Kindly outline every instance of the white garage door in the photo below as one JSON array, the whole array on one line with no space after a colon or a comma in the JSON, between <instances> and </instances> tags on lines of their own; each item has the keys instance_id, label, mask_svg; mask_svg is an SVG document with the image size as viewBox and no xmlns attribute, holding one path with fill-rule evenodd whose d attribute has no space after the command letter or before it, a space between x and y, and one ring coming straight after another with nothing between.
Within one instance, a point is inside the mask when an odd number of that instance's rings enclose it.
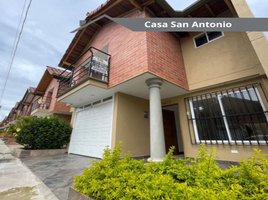
<instances>
[{"instance_id":1,"label":"white garage door","mask_svg":"<svg viewBox=\"0 0 268 200\"><path fill-rule=\"evenodd\" d=\"M88 108L77 112L73 130L69 149L69 153L83 155L92 157L101 158L103 153L103 149L108 145L111 146L111 135L112 115L113 111L112 110L112 102L108 102L96 105L91 108Z\"/></svg>"}]
</instances>

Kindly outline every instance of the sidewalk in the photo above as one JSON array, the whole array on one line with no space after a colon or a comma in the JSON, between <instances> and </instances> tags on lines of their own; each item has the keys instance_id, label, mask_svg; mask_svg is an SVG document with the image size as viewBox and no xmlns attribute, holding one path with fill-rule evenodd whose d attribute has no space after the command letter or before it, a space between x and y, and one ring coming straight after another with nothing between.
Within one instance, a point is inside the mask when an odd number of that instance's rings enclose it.
<instances>
[{"instance_id":1,"label":"sidewalk","mask_svg":"<svg viewBox=\"0 0 268 200\"><path fill-rule=\"evenodd\" d=\"M12 156L10 148L6 145L4 143L0 138L0 163L5 162L7 162L13 159L15 158ZM1 191L1 187L0 189Z\"/></svg>"},{"instance_id":2,"label":"sidewalk","mask_svg":"<svg viewBox=\"0 0 268 200\"><path fill-rule=\"evenodd\" d=\"M3 200L57 200L56 196L52 193L50 189L36 176L18 159L12 156L10 148L4 144L5 143L0 139L0 199Z\"/></svg>"}]
</instances>

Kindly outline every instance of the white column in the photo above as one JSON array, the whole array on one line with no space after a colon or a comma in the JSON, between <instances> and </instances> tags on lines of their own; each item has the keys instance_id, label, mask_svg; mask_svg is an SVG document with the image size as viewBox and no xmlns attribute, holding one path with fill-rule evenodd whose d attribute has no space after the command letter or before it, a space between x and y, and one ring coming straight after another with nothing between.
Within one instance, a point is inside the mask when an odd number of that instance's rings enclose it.
<instances>
[{"instance_id":1,"label":"white column","mask_svg":"<svg viewBox=\"0 0 268 200\"><path fill-rule=\"evenodd\" d=\"M162 80L158 78L153 78L146 80L146 84L149 86L150 106L150 151L151 157L147 160L150 161L161 162L163 158L164 158L166 154L165 145L164 131L163 124L162 109L161 102L160 89L162 84Z\"/></svg>"}]
</instances>

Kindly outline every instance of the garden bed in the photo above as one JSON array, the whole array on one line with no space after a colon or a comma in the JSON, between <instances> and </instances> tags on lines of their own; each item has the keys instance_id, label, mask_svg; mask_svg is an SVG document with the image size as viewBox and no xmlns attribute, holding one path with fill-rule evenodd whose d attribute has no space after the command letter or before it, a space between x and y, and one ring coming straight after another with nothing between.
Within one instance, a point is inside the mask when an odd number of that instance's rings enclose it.
<instances>
[{"instance_id":1,"label":"garden bed","mask_svg":"<svg viewBox=\"0 0 268 200\"><path fill-rule=\"evenodd\" d=\"M52 149L36 150L28 150L20 148L16 148L15 150L14 148L13 154L14 156L19 158L32 157L41 157L52 156L57 155L66 154L67 150L65 148L63 149Z\"/></svg>"},{"instance_id":2,"label":"garden bed","mask_svg":"<svg viewBox=\"0 0 268 200\"><path fill-rule=\"evenodd\" d=\"M173 155L174 147L172 147L162 162L158 163L154 162L144 164L144 160L138 161L132 158L130 153L125 155L121 160L122 145L120 144L112 151L107 147L104 151L103 157L101 161L94 160L90 168L83 170L82 175L78 176L74 175L74 189L70 189L69 199L77 199L86 200L94 198L99 199L141 199L145 200L172 199L186 199L223 200L228 199L232 200L245 199L249 200L262 199L268 199L268 161L265 154L261 154L261 150L255 148L251 158L247 160L241 160L238 166L233 166L223 170L219 167L219 163L215 161L216 155L216 148L209 148L201 144L196 158L185 159L174 159Z\"/></svg>"}]
</instances>

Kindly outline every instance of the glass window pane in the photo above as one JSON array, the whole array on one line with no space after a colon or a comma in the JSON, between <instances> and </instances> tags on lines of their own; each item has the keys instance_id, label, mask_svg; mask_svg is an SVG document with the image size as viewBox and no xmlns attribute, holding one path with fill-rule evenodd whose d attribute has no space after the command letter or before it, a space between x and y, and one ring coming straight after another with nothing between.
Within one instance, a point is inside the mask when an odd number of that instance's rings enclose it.
<instances>
[{"instance_id":1,"label":"glass window pane","mask_svg":"<svg viewBox=\"0 0 268 200\"><path fill-rule=\"evenodd\" d=\"M207 38L205 34L205 33L195 38L196 47L198 47L207 43L208 43Z\"/></svg>"},{"instance_id":2,"label":"glass window pane","mask_svg":"<svg viewBox=\"0 0 268 200\"><path fill-rule=\"evenodd\" d=\"M226 117L228 122L229 129L231 134L232 140L266 140L267 138L268 129L266 117L263 111L263 109L259 101L255 91L252 89L250 90L245 90L223 95L221 99Z\"/></svg>"},{"instance_id":3,"label":"glass window pane","mask_svg":"<svg viewBox=\"0 0 268 200\"><path fill-rule=\"evenodd\" d=\"M209 41L210 41L222 36L224 34L221 32L207 32L208 37Z\"/></svg>"},{"instance_id":4,"label":"glass window pane","mask_svg":"<svg viewBox=\"0 0 268 200\"><path fill-rule=\"evenodd\" d=\"M228 140L228 138L226 130L223 119L222 112L221 112L218 100L216 97L213 97L209 96L211 97L200 98L193 100L193 108L195 116L197 128L198 132L199 140Z\"/></svg>"}]
</instances>

